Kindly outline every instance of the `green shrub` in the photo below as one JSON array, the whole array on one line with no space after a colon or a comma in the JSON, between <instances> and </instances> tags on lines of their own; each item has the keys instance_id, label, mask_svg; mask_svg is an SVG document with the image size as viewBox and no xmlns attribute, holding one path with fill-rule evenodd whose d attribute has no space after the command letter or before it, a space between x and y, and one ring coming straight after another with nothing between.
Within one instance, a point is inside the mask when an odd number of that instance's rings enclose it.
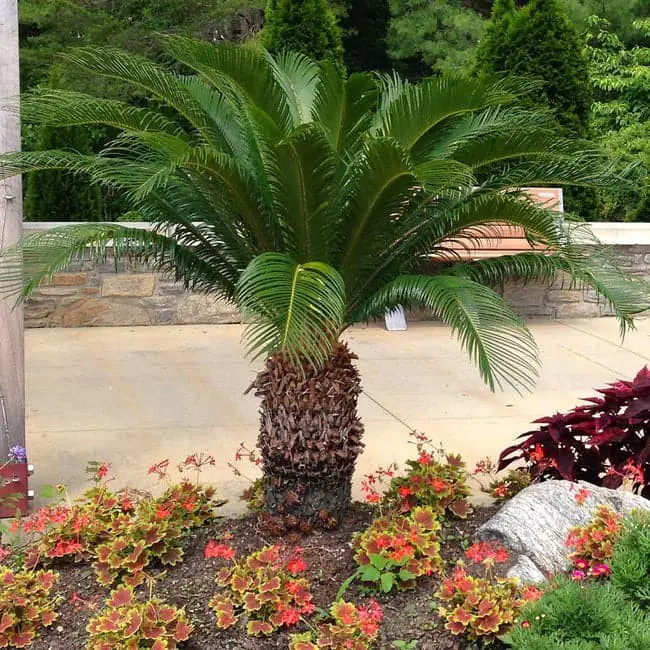
<instances>
[{"instance_id":1,"label":"green shrub","mask_svg":"<svg viewBox=\"0 0 650 650\"><path fill-rule=\"evenodd\" d=\"M476 52L476 71L485 72L491 73L505 70L509 55L508 44L508 35L515 13L516 6L514 0L495 0L485 36L481 41Z\"/></svg>"},{"instance_id":2,"label":"green shrub","mask_svg":"<svg viewBox=\"0 0 650 650\"><path fill-rule=\"evenodd\" d=\"M563 3L559 0L532 0L522 9L516 12L512 0L497 0L486 37L477 54L477 70L484 73L507 73L540 80L541 88L530 96L530 103L550 106L564 132L587 138L589 131L589 118L593 92L589 75L588 64L581 39L575 27L570 21ZM590 219L598 219L601 204L597 192L591 189L565 188L565 204L568 210Z\"/></svg>"},{"instance_id":3,"label":"green shrub","mask_svg":"<svg viewBox=\"0 0 650 650\"><path fill-rule=\"evenodd\" d=\"M343 49L341 32L334 15L325 0L269 0L266 12L266 24L262 37L263 46L274 54L284 51L293 51L302 53L318 61L328 60L343 68Z\"/></svg>"},{"instance_id":4,"label":"green shrub","mask_svg":"<svg viewBox=\"0 0 650 650\"><path fill-rule=\"evenodd\" d=\"M507 645L519 650L647 650L650 646L650 618L638 610L636 606L626 599L625 595L610 584L574 582L562 577L542 598L526 607L522 612L520 622L504 639Z\"/></svg>"},{"instance_id":5,"label":"green shrub","mask_svg":"<svg viewBox=\"0 0 650 650\"><path fill-rule=\"evenodd\" d=\"M629 598L634 602L646 608L650 607L650 513L644 512L636 512L625 520L622 534L615 546L611 560L612 582L617 587Z\"/></svg>"},{"instance_id":6,"label":"green shrub","mask_svg":"<svg viewBox=\"0 0 650 650\"><path fill-rule=\"evenodd\" d=\"M103 221L103 214L101 189L97 186L90 185L87 178L58 171L42 171L31 176L28 180L25 203L25 221ZM97 141L96 134L104 129L100 127L96 128L73 127L57 128L46 126L38 130L36 146L38 150L57 149L71 149L86 154L91 154Z\"/></svg>"}]
</instances>

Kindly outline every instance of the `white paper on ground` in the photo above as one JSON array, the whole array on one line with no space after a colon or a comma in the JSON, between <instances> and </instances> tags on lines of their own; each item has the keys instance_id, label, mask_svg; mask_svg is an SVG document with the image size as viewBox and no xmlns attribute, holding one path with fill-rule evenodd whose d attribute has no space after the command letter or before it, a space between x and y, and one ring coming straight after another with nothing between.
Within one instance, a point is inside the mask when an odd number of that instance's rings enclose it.
<instances>
[{"instance_id":1,"label":"white paper on ground","mask_svg":"<svg viewBox=\"0 0 650 650\"><path fill-rule=\"evenodd\" d=\"M391 311L387 311L385 315L385 326L388 331L403 331L407 330L407 325L406 316L404 308L400 305Z\"/></svg>"}]
</instances>

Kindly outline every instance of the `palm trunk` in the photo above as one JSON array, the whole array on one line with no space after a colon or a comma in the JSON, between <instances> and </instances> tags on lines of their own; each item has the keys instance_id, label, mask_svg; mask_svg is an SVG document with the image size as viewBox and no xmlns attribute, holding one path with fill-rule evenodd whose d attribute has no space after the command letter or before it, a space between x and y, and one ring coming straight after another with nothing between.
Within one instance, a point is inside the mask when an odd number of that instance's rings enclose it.
<instances>
[{"instance_id":1,"label":"palm trunk","mask_svg":"<svg viewBox=\"0 0 650 650\"><path fill-rule=\"evenodd\" d=\"M262 398L260 413L261 423L258 445L262 456L267 507L271 514L296 516L301 522L340 522L347 512L351 497L351 483L357 457L363 448L361 440L364 428L357 414L357 401L361 390L359 374L352 361L357 358L345 344L339 344L325 365L316 370L310 366L302 370L294 366L283 356L277 355L268 359L265 369L258 375L253 385L256 395Z\"/></svg>"}]
</instances>

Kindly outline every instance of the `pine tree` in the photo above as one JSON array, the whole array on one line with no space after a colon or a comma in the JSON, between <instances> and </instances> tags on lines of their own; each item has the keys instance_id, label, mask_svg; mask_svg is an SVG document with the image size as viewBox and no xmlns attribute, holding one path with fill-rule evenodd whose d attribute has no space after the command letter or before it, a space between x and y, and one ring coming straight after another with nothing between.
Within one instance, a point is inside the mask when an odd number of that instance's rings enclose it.
<instances>
[{"instance_id":1,"label":"pine tree","mask_svg":"<svg viewBox=\"0 0 650 650\"><path fill-rule=\"evenodd\" d=\"M328 60L343 68L343 51L341 31L326 0L269 0L267 7L267 20L262 37L262 44L271 52L294 51L303 53L318 61Z\"/></svg>"},{"instance_id":2,"label":"pine tree","mask_svg":"<svg viewBox=\"0 0 650 650\"><path fill-rule=\"evenodd\" d=\"M529 102L548 106L554 111L561 131L585 138L589 136L589 116L592 99L592 90L588 69L588 64L580 37L570 20L560 0L533 0L522 9L517 11L514 0L496 0L487 36L479 50L476 67L477 71L484 74L507 73L523 77L536 78L541 82L541 89L529 98ZM598 218L599 200L594 190L567 189L565 193L567 209L588 218Z\"/></svg>"},{"instance_id":3,"label":"pine tree","mask_svg":"<svg viewBox=\"0 0 650 650\"><path fill-rule=\"evenodd\" d=\"M532 0L530 4L520 11L512 22L506 38L507 58L503 70L517 75L540 78L543 84L543 96L556 114L560 124L568 130L582 136L587 136L589 115L592 98L592 90L589 78L588 64L580 37L568 17L559 0Z\"/></svg>"},{"instance_id":4,"label":"pine tree","mask_svg":"<svg viewBox=\"0 0 650 650\"><path fill-rule=\"evenodd\" d=\"M341 27L343 31L344 60L349 72L378 71L387 71L391 66L387 45L387 37L391 14L388 0L347 0L346 14L341 21Z\"/></svg>"},{"instance_id":5,"label":"pine tree","mask_svg":"<svg viewBox=\"0 0 650 650\"><path fill-rule=\"evenodd\" d=\"M485 36L481 41L477 49L475 71L479 73L486 73L490 74L505 70L508 57L508 34L515 16L516 6L514 0L495 0Z\"/></svg>"}]
</instances>

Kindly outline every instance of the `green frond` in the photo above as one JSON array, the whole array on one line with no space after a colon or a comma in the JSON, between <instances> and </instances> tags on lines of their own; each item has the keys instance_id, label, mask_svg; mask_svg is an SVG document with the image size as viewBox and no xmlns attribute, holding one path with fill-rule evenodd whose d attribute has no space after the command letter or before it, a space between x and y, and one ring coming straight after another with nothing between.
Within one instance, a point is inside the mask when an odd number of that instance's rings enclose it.
<instances>
[{"instance_id":1,"label":"green frond","mask_svg":"<svg viewBox=\"0 0 650 650\"><path fill-rule=\"evenodd\" d=\"M21 116L24 121L50 126L75 126L93 124L102 124L129 131L157 131L179 136L183 135L183 129L160 113L146 109L132 106L124 102L108 99L103 99L77 92L44 88L24 95L21 101Z\"/></svg>"},{"instance_id":2,"label":"green frond","mask_svg":"<svg viewBox=\"0 0 650 650\"><path fill-rule=\"evenodd\" d=\"M397 218L404 209L413 193L412 188L417 187L417 178L403 149L393 140L386 138L372 138L367 140L360 155L348 171L348 175L343 184L344 190L338 199L342 205L342 221L343 229L340 235L341 250L339 268L349 290L360 269L376 264L375 254L385 246Z\"/></svg>"},{"instance_id":3,"label":"green frond","mask_svg":"<svg viewBox=\"0 0 650 650\"><path fill-rule=\"evenodd\" d=\"M598 299L613 311L619 321L622 338L633 325L634 317L650 309L650 283L641 279L629 277L616 265L610 249L595 241L589 246L576 246L566 241L560 249L547 254L529 252L503 256L454 265L449 272L455 276L464 278L490 286L499 287L510 281L526 284L531 282L552 283L560 280L567 288L590 289L594 291Z\"/></svg>"},{"instance_id":4,"label":"green frond","mask_svg":"<svg viewBox=\"0 0 650 650\"><path fill-rule=\"evenodd\" d=\"M25 299L42 283L49 281L56 272L66 269L74 260L105 261L109 247L113 252L116 260L127 258L149 264L156 269L169 272L178 281L182 282L186 288L232 297L238 272L225 260L201 260L192 250L181 245L172 237L143 229L126 227L118 224L81 223L29 234L20 243L0 250L0 294L6 297L17 296L19 300Z\"/></svg>"},{"instance_id":5,"label":"green frond","mask_svg":"<svg viewBox=\"0 0 650 650\"><path fill-rule=\"evenodd\" d=\"M474 113L464 114L455 119L449 121L445 128L438 132L435 139L427 143L428 147L422 147L411 153L417 160L426 159L430 157L453 157L456 151L475 142L498 135L507 138L514 132L541 132L545 133L554 132L556 124L553 114L549 111L526 109L516 105L499 105Z\"/></svg>"},{"instance_id":6,"label":"green frond","mask_svg":"<svg viewBox=\"0 0 650 650\"><path fill-rule=\"evenodd\" d=\"M383 314L386 310L401 304L407 307L420 306L430 310L445 323L449 325L472 360L478 367L481 377L491 390L509 385L517 390L532 388L538 373L539 359L536 345L530 332L521 320L495 292L480 284L468 279L450 275L419 276L411 275L397 278L371 296L355 316L360 319Z\"/></svg>"},{"instance_id":7,"label":"green frond","mask_svg":"<svg viewBox=\"0 0 650 650\"><path fill-rule=\"evenodd\" d=\"M299 264L289 256L277 253L265 253L255 258L244 271L237 286L236 300L245 321L249 322L244 337L249 353L255 358L283 353L298 367L305 362L315 365L321 365L331 353L342 328L345 299L345 288L342 278L336 270L324 263L314 262Z\"/></svg>"},{"instance_id":8,"label":"green frond","mask_svg":"<svg viewBox=\"0 0 650 650\"><path fill-rule=\"evenodd\" d=\"M238 106L243 100L261 109L285 133L293 126L291 113L288 99L275 77L264 50L225 43L217 45L180 36L166 36L164 40L166 49L169 54L194 70L208 83L229 97Z\"/></svg>"},{"instance_id":9,"label":"green frond","mask_svg":"<svg viewBox=\"0 0 650 650\"><path fill-rule=\"evenodd\" d=\"M424 188L434 196L441 192L471 187L476 184L476 179L471 168L467 165L453 159L433 159L414 166L415 174Z\"/></svg>"},{"instance_id":10,"label":"green frond","mask_svg":"<svg viewBox=\"0 0 650 650\"><path fill-rule=\"evenodd\" d=\"M340 154L352 155L358 150L362 137L367 131L373 119L373 112L377 98L377 81L369 74L353 74L346 80L331 62L324 62L322 66L321 76L316 91L313 111L314 119L325 130L334 151Z\"/></svg>"},{"instance_id":11,"label":"green frond","mask_svg":"<svg viewBox=\"0 0 650 650\"><path fill-rule=\"evenodd\" d=\"M379 104L385 108L377 113L376 128L379 134L394 138L408 151L423 148L422 141L430 142L434 131L452 117L479 111L490 107L512 103L516 97L507 86L482 82L481 80L443 77L429 80L423 83L415 85L404 85L398 91L390 90L394 95L391 102L383 101Z\"/></svg>"},{"instance_id":12,"label":"green frond","mask_svg":"<svg viewBox=\"0 0 650 650\"><path fill-rule=\"evenodd\" d=\"M300 53L290 52L284 52L275 57L267 53L267 59L276 80L284 92L292 117L294 128L312 122L312 115L315 98L315 91L320 79L320 68L315 62Z\"/></svg>"},{"instance_id":13,"label":"green frond","mask_svg":"<svg viewBox=\"0 0 650 650\"><path fill-rule=\"evenodd\" d=\"M0 179L4 179L25 173L50 170L66 170L76 173L88 173L96 164L95 156L80 154L72 151L62 150L50 150L37 152L13 152L0 154Z\"/></svg>"},{"instance_id":14,"label":"green frond","mask_svg":"<svg viewBox=\"0 0 650 650\"><path fill-rule=\"evenodd\" d=\"M286 227L289 252L301 263L314 259L325 260L330 259L333 229L337 216L332 210L333 200L336 188L333 184L336 160L324 132L312 124L296 130L277 147L278 173L272 180L276 213Z\"/></svg>"},{"instance_id":15,"label":"green frond","mask_svg":"<svg viewBox=\"0 0 650 650\"><path fill-rule=\"evenodd\" d=\"M71 49L60 56L73 64L98 75L116 79L143 89L176 110L198 129L209 126L200 107L187 92L179 77L149 59L112 48L80 47Z\"/></svg>"}]
</instances>

